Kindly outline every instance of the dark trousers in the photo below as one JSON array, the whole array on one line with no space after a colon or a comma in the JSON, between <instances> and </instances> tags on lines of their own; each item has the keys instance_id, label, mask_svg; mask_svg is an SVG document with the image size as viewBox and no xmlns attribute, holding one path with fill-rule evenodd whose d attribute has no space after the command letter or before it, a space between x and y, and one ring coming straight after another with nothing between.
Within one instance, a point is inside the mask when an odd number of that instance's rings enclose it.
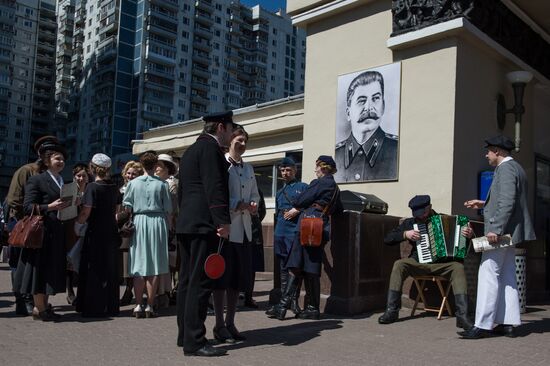
<instances>
[{"instance_id":1,"label":"dark trousers","mask_svg":"<svg viewBox=\"0 0 550 366\"><path fill-rule=\"evenodd\" d=\"M204 271L204 263L209 254L216 252L219 239L214 233L210 234L178 234L178 242L181 262L180 265L177 298L177 312L178 334L177 342L178 346L183 346L185 352L194 352L205 345L207 342L205 335L206 333L205 322L207 314L208 300L211 294L212 282L206 275Z\"/></svg>"}]
</instances>

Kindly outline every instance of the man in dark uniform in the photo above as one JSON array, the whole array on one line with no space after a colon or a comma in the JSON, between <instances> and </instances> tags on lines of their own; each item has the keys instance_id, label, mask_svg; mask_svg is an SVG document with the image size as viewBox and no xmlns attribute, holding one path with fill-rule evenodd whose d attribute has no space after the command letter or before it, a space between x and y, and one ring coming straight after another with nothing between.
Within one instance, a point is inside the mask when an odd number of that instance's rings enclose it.
<instances>
[{"instance_id":1,"label":"man in dark uniform","mask_svg":"<svg viewBox=\"0 0 550 366\"><path fill-rule=\"evenodd\" d=\"M386 133L380 126L381 120L385 110L384 91L384 82L383 77L378 71L367 71L357 76L350 84L347 92L346 109L347 119L350 123L351 133L347 139L336 144L335 159L338 170L334 177L337 182L349 182L379 180L397 179L397 149L398 141L397 136Z\"/></svg>"},{"instance_id":2,"label":"man in dark uniform","mask_svg":"<svg viewBox=\"0 0 550 366\"><path fill-rule=\"evenodd\" d=\"M285 269L285 264L298 228L297 224L298 222L299 211L290 211L293 207L292 203L300 194L306 190L308 185L296 179L297 169L295 161L289 157L285 157L281 162L279 166L279 170L285 185L276 193L276 222L274 236L274 250L275 254L278 258L280 266L280 277L281 293L286 287L288 276L288 269ZM291 303L291 310L297 315L300 311L298 304L298 300L300 292L300 284ZM266 315L272 315L274 311L274 306L266 311Z\"/></svg>"},{"instance_id":3,"label":"man in dark uniform","mask_svg":"<svg viewBox=\"0 0 550 366\"><path fill-rule=\"evenodd\" d=\"M228 178L229 165L222 150L229 144L233 130L232 112L208 115L204 117L205 125L202 133L183 155L180 162L178 195L179 199L179 214L176 225L181 261L177 299L178 346L183 347L185 355L204 356L219 356L225 354L223 350L214 348L209 345L205 336L206 330L204 324L207 314L208 299L211 293L211 281L206 275L203 267L207 257L216 251L221 238L228 238L230 227Z\"/></svg>"},{"instance_id":4,"label":"man in dark uniform","mask_svg":"<svg viewBox=\"0 0 550 366\"><path fill-rule=\"evenodd\" d=\"M25 186L29 178L34 175L41 173L38 162L34 162L22 166L17 170L12 177L6 199L9 209L7 225L9 231L13 228L16 222L24 217L24 213L23 204L25 192ZM16 302L16 314L26 316L31 315L33 308L33 304L32 295L28 294L22 294L14 290ZM35 152L39 155L41 147L53 144L59 144L58 139L54 136L44 136L37 139L33 147ZM12 285L13 283L13 275L18 264L21 248L10 247L10 257L9 264L12 271Z\"/></svg>"},{"instance_id":5,"label":"man in dark uniform","mask_svg":"<svg viewBox=\"0 0 550 366\"><path fill-rule=\"evenodd\" d=\"M457 328L470 329L473 325L468 316L468 308L467 285L463 263L455 261L440 263L419 263L416 245L416 241L420 239L420 232L414 229L414 223L426 223L431 216L437 214L432 208L429 195L417 195L408 202L414 217L405 219L401 224L385 236L384 241L386 245L395 245L407 240L411 247L411 253L409 258L398 260L394 263L390 279L386 311L377 321L381 324L389 324L395 322L398 318L401 301L401 293L404 280L409 276L432 275L443 276L449 278L455 295L455 311ZM473 237L473 231L469 226L462 230L463 235L469 238Z\"/></svg>"}]
</instances>

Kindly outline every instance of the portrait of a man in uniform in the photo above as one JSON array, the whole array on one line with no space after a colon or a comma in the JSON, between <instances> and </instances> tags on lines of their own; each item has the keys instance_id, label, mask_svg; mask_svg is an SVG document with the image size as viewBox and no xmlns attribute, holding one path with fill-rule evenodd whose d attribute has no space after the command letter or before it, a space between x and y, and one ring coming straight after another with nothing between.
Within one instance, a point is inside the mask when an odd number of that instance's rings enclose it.
<instances>
[{"instance_id":1,"label":"portrait of a man in uniform","mask_svg":"<svg viewBox=\"0 0 550 366\"><path fill-rule=\"evenodd\" d=\"M337 183L389 180L396 180L398 176L398 140L399 116L400 64L396 63L377 68L345 75L339 77L338 86L338 101L337 110L335 158L338 171L334 176Z\"/></svg>"}]
</instances>

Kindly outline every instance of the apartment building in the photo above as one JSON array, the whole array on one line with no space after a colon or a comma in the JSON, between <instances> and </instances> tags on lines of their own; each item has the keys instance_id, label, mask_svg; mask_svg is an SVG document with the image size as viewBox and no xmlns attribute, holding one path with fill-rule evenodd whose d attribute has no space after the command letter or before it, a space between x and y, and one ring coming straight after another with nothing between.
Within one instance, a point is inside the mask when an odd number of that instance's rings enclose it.
<instances>
[{"instance_id":1,"label":"apartment building","mask_svg":"<svg viewBox=\"0 0 550 366\"><path fill-rule=\"evenodd\" d=\"M289 18L283 13L275 14L258 7L248 8L237 1L223 0L126 0L61 0L58 7L58 21L60 28L58 37L56 107L58 123L66 125L63 137L71 150L71 161L86 160L95 152L102 151L114 156L129 152L131 140L148 129L201 116L208 112L233 109L301 93L304 86L305 34L293 27Z\"/></svg>"},{"instance_id":2,"label":"apartment building","mask_svg":"<svg viewBox=\"0 0 550 366\"><path fill-rule=\"evenodd\" d=\"M0 5L0 162L0 192L4 193L9 185L13 171L30 160L34 160L36 156L32 150L32 144L39 136L51 133L53 130L54 110L56 36L57 25L56 18L56 2L52 0L1 0Z\"/></svg>"}]
</instances>

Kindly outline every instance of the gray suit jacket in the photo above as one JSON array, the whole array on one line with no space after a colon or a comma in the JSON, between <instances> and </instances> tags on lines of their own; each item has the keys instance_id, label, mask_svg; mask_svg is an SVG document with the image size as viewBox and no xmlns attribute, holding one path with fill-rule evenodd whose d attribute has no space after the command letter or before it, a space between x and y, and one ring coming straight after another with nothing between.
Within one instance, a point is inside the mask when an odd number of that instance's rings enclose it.
<instances>
[{"instance_id":1,"label":"gray suit jacket","mask_svg":"<svg viewBox=\"0 0 550 366\"><path fill-rule=\"evenodd\" d=\"M512 235L512 240L514 244L518 244L522 242L536 239L527 204L527 181L525 172L519 163L514 160L510 160L502 163L496 168L488 197L484 208L485 234L490 232L500 235L508 234Z\"/></svg>"}]
</instances>

